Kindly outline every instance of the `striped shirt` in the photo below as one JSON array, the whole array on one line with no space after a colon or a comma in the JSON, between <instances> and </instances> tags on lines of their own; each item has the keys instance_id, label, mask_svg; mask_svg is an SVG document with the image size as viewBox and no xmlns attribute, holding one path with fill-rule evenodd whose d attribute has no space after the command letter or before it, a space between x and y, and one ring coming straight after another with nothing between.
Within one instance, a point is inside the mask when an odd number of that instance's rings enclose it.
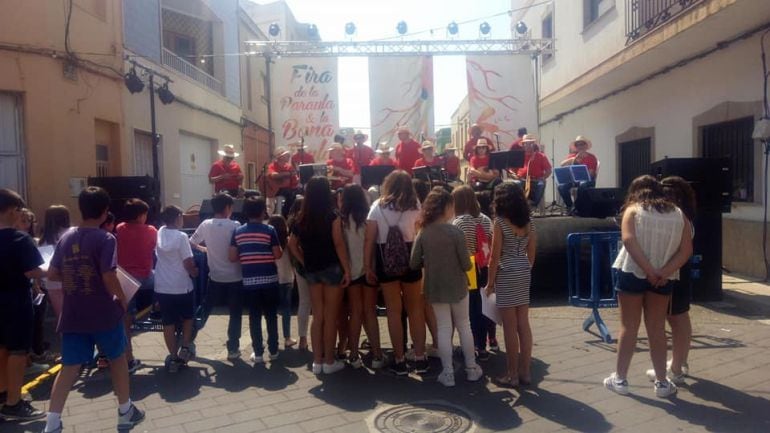
<instances>
[{"instance_id":1,"label":"striped shirt","mask_svg":"<svg viewBox=\"0 0 770 433\"><path fill-rule=\"evenodd\" d=\"M469 214L462 215L455 218L452 224L461 229L464 234L468 251L471 256L475 255L476 251L477 225L480 223L487 237L487 241L491 244L492 234L492 222L490 218L482 213L481 212L477 218Z\"/></svg>"},{"instance_id":2,"label":"striped shirt","mask_svg":"<svg viewBox=\"0 0 770 433\"><path fill-rule=\"evenodd\" d=\"M272 287L278 284L278 276L276 260L273 254L273 247L279 246L278 235L272 226L260 223L251 223L251 222L236 229L231 240L231 245L237 247L239 257L242 269L244 289L251 290L262 289Z\"/></svg>"}]
</instances>

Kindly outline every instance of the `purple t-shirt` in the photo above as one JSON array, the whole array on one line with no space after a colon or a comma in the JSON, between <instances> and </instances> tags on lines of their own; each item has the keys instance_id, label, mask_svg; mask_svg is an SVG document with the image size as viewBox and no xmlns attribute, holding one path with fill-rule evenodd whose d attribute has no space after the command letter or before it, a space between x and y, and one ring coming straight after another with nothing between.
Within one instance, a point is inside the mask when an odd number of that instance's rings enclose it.
<instances>
[{"instance_id":1,"label":"purple t-shirt","mask_svg":"<svg viewBox=\"0 0 770 433\"><path fill-rule=\"evenodd\" d=\"M122 319L124 312L122 306L107 290L102 278L103 273L116 269L116 240L113 235L97 228L72 228L64 234L57 245L50 266L60 269L64 296L61 318L58 327L58 332L67 333L95 333L113 329Z\"/></svg>"}]
</instances>

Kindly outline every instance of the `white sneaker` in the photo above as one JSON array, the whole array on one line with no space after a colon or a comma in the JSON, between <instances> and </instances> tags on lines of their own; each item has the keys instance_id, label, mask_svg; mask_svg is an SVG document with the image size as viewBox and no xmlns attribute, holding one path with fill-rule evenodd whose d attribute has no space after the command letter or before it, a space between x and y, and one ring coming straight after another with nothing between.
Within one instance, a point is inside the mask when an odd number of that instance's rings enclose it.
<instances>
[{"instance_id":1,"label":"white sneaker","mask_svg":"<svg viewBox=\"0 0 770 433\"><path fill-rule=\"evenodd\" d=\"M385 366L386 362L386 359L384 354L382 358L378 358L374 357L372 360L371 365L372 369L381 369Z\"/></svg>"},{"instance_id":2,"label":"white sneaker","mask_svg":"<svg viewBox=\"0 0 770 433\"><path fill-rule=\"evenodd\" d=\"M332 374L344 369L345 365L345 363L339 360L335 360L332 364L328 364L324 363L322 368L324 374Z\"/></svg>"},{"instance_id":3,"label":"white sneaker","mask_svg":"<svg viewBox=\"0 0 770 433\"><path fill-rule=\"evenodd\" d=\"M227 356L227 360L232 361L239 359L241 356L241 351L239 350L235 350L233 351L229 351Z\"/></svg>"},{"instance_id":4,"label":"white sneaker","mask_svg":"<svg viewBox=\"0 0 770 433\"><path fill-rule=\"evenodd\" d=\"M315 361L312 365L312 370L313 374L318 375L320 375L323 371L323 364L321 363L315 363Z\"/></svg>"},{"instance_id":5,"label":"white sneaker","mask_svg":"<svg viewBox=\"0 0 770 433\"><path fill-rule=\"evenodd\" d=\"M669 367L666 372L667 378L673 383L677 385L681 385L685 384L685 373L679 374L674 374ZM658 379L653 368L646 371L646 375L650 382L654 382Z\"/></svg>"},{"instance_id":6,"label":"white sneaker","mask_svg":"<svg viewBox=\"0 0 770 433\"><path fill-rule=\"evenodd\" d=\"M439 375L437 379L437 381L446 387L454 387L455 383L454 372L450 371L443 371Z\"/></svg>"},{"instance_id":7,"label":"white sneaker","mask_svg":"<svg viewBox=\"0 0 770 433\"><path fill-rule=\"evenodd\" d=\"M466 368L467 380L473 382L478 381L483 376L483 372L480 366L476 365L473 366L468 368Z\"/></svg>"},{"instance_id":8,"label":"white sneaker","mask_svg":"<svg viewBox=\"0 0 770 433\"><path fill-rule=\"evenodd\" d=\"M257 356L256 353L252 353L250 356L250 361L254 363L255 364L260 364L264 363L264 361L263 356Z\"/></svg>"},{"instance_id":9,"label":"white sneaker","mask_svg":"<svg viewBox=\"0 0 770 433\"><path fill-rule=\"evenodd\" d=\"M677 388L675 384L668 380L664 381L666 382L660 381L655 381L654 387L655 395L660 398L666 398L672 396L677 393Z\"/></svg>"},{"instance_id":10,"label":"white sneaker","mask_svg":"<svg viewBox=\"0 0 770 433\"><path fill-rule=\"evenodd\" d=\"M617 373L612 373L609 377L605 378L603 382L606 388L612 391L622 395L628 395L629 393L627 380L618 378Z\"/></svg>"},{"instance_id":11,"label":"white sneaker","mask_svg":"<svg viewBox=\"0 0 770 433\"><path fill-rule=\"evenodd\" d=\"M682 376L689 376L689 366L687 362L683 363L681 368L682 374ZM672 360L668 360L670 361L667 361L667 370L672 371L671 368L672 364Z\"/></svg>"}]
</instances>

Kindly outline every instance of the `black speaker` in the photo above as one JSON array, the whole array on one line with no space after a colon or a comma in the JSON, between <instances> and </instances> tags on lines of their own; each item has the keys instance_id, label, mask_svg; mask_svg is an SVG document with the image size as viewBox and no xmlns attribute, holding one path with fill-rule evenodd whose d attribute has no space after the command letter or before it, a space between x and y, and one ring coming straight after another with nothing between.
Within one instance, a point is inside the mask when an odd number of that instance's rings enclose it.
<instances>
[{"instance_id":1,"label":"black speaker","mask_svg":"<svg viewBox=\"0 0 770 433\"><path fill-rule=\"evenodd\" d=\"M620 188L580 188L575 203L575 209L580 217L603 218L612 217L618 214L624 199L624 191Z\"/></svg>"},{"instance_id":2,"label":"black speaker","mask_svg":"<svg viewBox=\"0 0 770 433\"><path fill-rule=\"evenodd\" d=\"M121 222L125 221L123 209L127 200L137 198L142 200L147 203L150 208L148 212L147 223L153 225L159 225L158 216L160 212L160 203L158 189L153 178L149 176L116 176L114 177L89 177L87 181L89 186L94 186L102 188L109 194L111 199L110 210L115 216L117 222Z\"/></svg>"},{"instance_id":3,"label":"black speaker","mask_svg":"<svg viewBox=\"0 0 770 433\"><path fill-rule=\"evenodd\" d=\"M652 175L660 179L670 176L679 176L690 182L696 193L697 205L699 209L714 209L726 214L731 211L732 193L732 178L730 160L726 158L666 158L651 164Z\"/></svg>"}]
</instances>

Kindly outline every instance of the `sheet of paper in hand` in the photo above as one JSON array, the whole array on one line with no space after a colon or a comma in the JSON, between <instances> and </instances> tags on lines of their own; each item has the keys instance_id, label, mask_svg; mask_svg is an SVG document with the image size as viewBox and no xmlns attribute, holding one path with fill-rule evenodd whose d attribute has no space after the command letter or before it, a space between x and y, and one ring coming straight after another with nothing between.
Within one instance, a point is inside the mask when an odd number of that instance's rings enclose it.
<instances>
[{"instance_id":1,"label":"sheet of paper in hand","mask_svg":"<svg viewBox=\"0 0 770 433\"><path fill-rule=\"evenodd\" d=\"M501 326L502 322L499 311L496 305L496 294L494 293L489 296L485 295L487 294L483 292L481 293L482 305L482 311L483 315L487 317L491 320L497 324Z\"/></svg>"}]
</instances>

